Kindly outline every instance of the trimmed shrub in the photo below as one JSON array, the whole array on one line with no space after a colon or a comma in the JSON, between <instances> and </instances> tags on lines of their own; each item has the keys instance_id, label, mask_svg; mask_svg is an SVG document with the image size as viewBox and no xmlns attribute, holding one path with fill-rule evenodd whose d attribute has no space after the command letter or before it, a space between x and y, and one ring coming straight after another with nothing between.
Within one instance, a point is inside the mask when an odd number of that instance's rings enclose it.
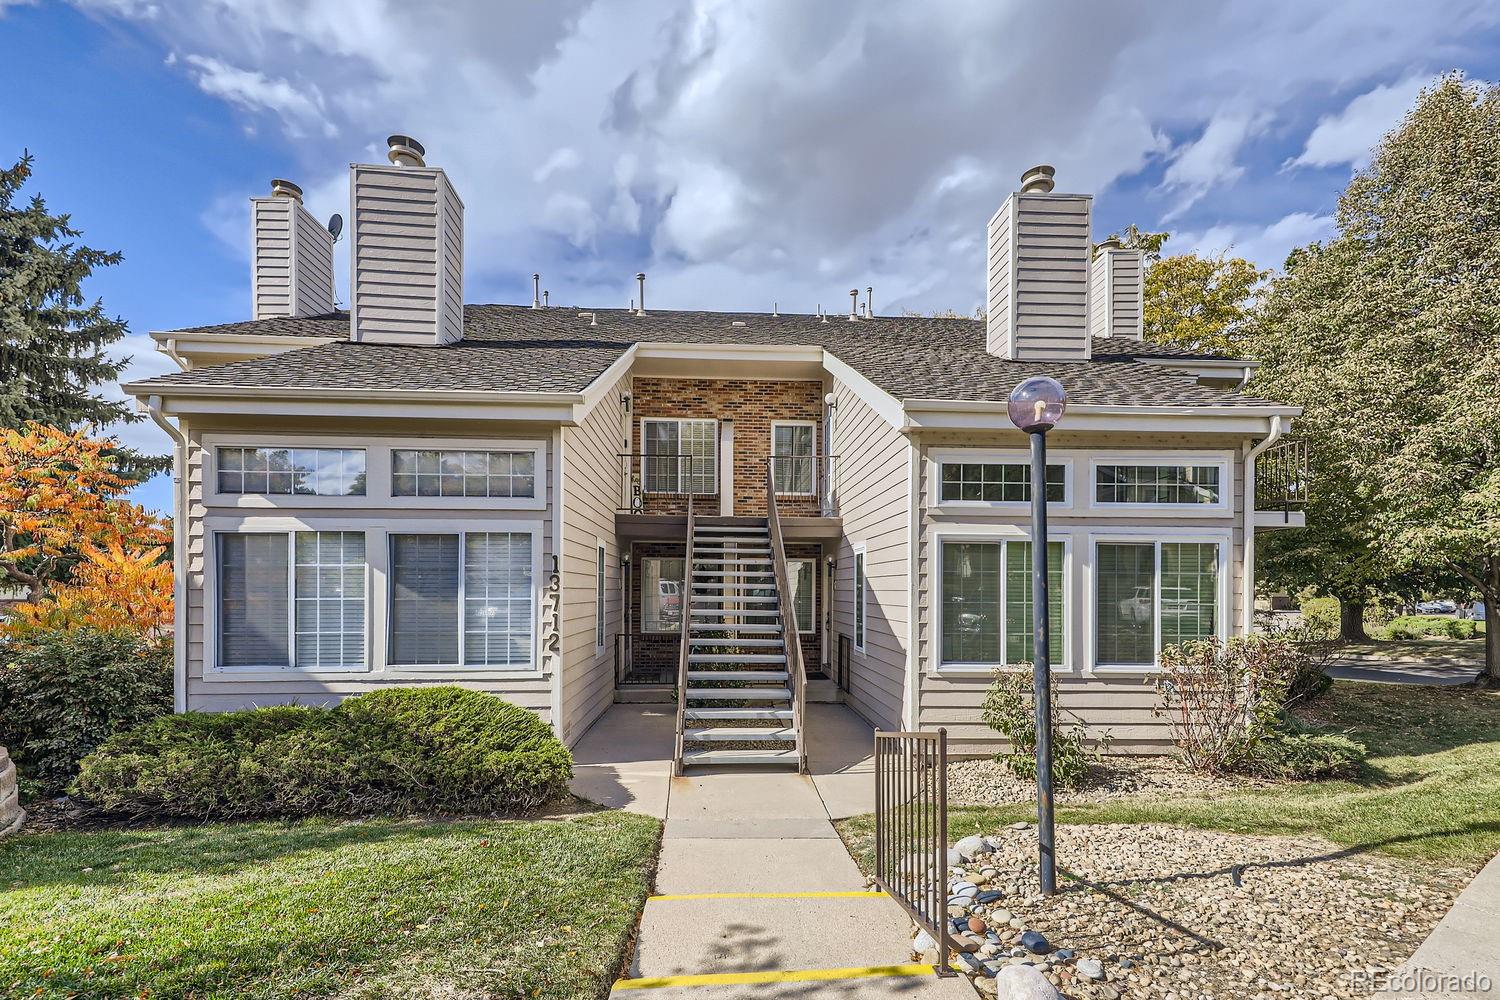
<instances>
[{"instance_id":1,"label":"trimmed shrub","mask_svg":"<svg viewBox=\"0 0 1500 1000\"><path fill-rule=\"evenodd\" d=\"M1341 734L1302 732L1290 726L1283 730L1272 730L1245 744L1242 756L1235 763L1235 770L1275 780L1304 781L1359 777L1367 752L1363 745Z\"/></svg>"},{"instance_id":2,"label":"trimmed shrub","mask_svg":"<svg viewBox=\"0 0 1500 1000\"><path fill-rule=\"evenodd\" d=\"M392 688L352 698L333 708L285 706L215 714L192 713L162 718L110 739L82 763L75 793L105 811L141 816L172 816L205 819L413 813L484 814L523 811L561 795L572 773L571 755L534 714L488 694L452 687Z\"/></svg>"},{"instance_id":3,"label":"trimmed shrub","mask_svg":"<svg viewBox=\"0 0 1500 1000\"><path fill-rule=\"evenodd\" d=\"M1385 628L1385 638L1392 640L1407 640L1429 638L1473 639L1483 634L1482 622L1436 615L1409 615L1394 617Z\"/></svg>"},{"instance_id":4,"label":"trimmed shrub","mask_svg":"<svg viewBox=\"0 0 1500 1000\"><path fill-rule=\"evenodd\" d=\"M1036 738L1036 710L1034 705L1032 672L1017 669L997 671L987 693L982 712L983 722L1010 741L1010 748L995 757L1020 779L1035 780L1037 773ZM1098 749L1090 747L1082 719L1067 711L1067 725L1063 720L1064 710L1060 706L1054 674L1051 689L1053 778L1058 787L1073 788L1082 784L1091 766L1099 762L1110 741L1109 733L1100 735Z\"/></svg>"},{"instance_id":5,"label":"trimmed shrub","mask_svg":"<svg viewBox=\"0 0 1500 1000\"><path fill-rule=\"evenodd\" d=\"M83 628L65 631L34 631L0 646L0 745L7 746L29 793L49 795L60 793L76 775L80 760L114 734L172 710L172 682L171 645L149 640L132 631Z\"/></svg>"}]
</instances>

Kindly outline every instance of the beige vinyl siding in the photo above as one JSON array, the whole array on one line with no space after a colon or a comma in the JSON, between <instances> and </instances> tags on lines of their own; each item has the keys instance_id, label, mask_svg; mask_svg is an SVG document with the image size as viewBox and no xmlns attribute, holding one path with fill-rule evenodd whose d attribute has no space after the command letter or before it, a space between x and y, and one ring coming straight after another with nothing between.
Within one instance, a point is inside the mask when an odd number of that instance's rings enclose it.
<instances>
[{"instance_id":1,"label":"beige vinyl siding","mask_svg":"<svg viewBox=\"0 0 1500 1000\"><path fill-rule=\"evenodd\" d=\"M1014 202L1008 198L1006 203L991 219L988 226L987 251L987 274L986 321L987 351L1002 356L1009 356L1014 322L1012 291L1014 260L1012 241L1013 212Z\"/></svg>"},{"instance_id":2,"label":"beige vinyl siding","mask_svg":"<svg viewBox=\"0 0 1500 1000\"><path fill-rule=\"evenodd\" d=\"M1090 270L1089 299L1089 332L1091 337L1110 336L1111 318L1109 314L1111 267L1109 251L1099 251L1093 258Z\"/></svg>"},{"instance_id":3,"label":"beige vinyl siding","mask_svg":"<svg viewBox=\"0 0 1500 1000\"><path fill-rule=\"evenodd\" d=\"M838 456L835 487L844 533L838 545L832 604L834 632L854 638L854 551L859 544L865 548L867 590L864 652L852 648L848 704L875 725L887 729L901 729L909 643L910 601L909 572L910 490L909 482L910 446L907 439L845 384L835 382L836 411L831 453Z\"/></svg>"},{"instance_id":4,"label":"beige vinyl siding","mask_svg":"<svg viewBox=\"0 0 1500 1000\"><path fill-rule=\"evenodd\" d=\"M1107 730L1117 753L1163 753L1171 749L1166 719L1155 716L1154 673L1093 670L1088 658L1092 646L1083 568L1090 532L1142 531L1141 540L1149 539L1153 528L1189 528L1212 534L1227 533L1228 607L1223 609L1231 635L1243 628L1243 488L1238 438L1219 435L1079 435L1058 431L1049 436L1049 462L1074 453L1072 510L1049 509L1049 536L1070 541L1066 579L1066 620L1070 647L1063 656L1054 639L1053 662L1061 706L1079 715L1095 737ZM959 448L983 448L1024 453L1027 444L1020 434L925 434L917 444L921 456L918 499L919 547L917 560L919 725L923 728L948 727L952 752L964 755L993 754L1004 742L982 723L981 710L990 674L936 671L939 621L938 590L939 563L935 533L1010 528L1029 530L1029 509L953 511L935 508L938 486L933 452ZM1225 451L1233 455L1229 470L1232 502L1225 512L1208 517L1148 517L1122 511L1104 516L1088 509L1091 452L1130 453L1163 458L1175 450L1187 452Z\"/></svg>"},{"instance_id":5,"label":"beige vinyl siding","mask_svg":"<svg viewBox=\"0 0 1500 1000\"><path fill-rule=\"evenodd\" d=\"M1143 259L1139 250L1125 248L1100 251L1094 258L1091 267L1090 298L1090 332L1092 336L1116 336L1140 339L1143 333Z\"/></svg>"},{"instance_id":6,"label":"beige vinyl siding","mask_svg":"<svg viewBox=\"0 0 1500 1000\"><path fill-rule=\"evenodd\" d=\"M292 315L291 282L291 237L292 199L283 197L252 199L253 268L252 273L252 319L259 319Z\"/></svg>"},{"instance_id":7,"label":"beige vinyl siding","mask_svg":"<svg viewBox=\"0 0 1500 1000\"><path fill-rule=\"evenodd\" d=\"M1014 252L1015 256L1014 357L1023 360L1085 360L1091 355L1086 323L1089 271L1090 197L1078 195L1017 195L1016 199Z\"/></svg>"},{"instance_id":8,"label":"beige vinyl siding","mask_svg":"<svg viewBox=\"0 0 1500 1000\"><path fill-rule=\"evenodd\" d=\"M295 268L294 290L296 315L303 316L323 315L335 311L334 275L332 265L333 239L327 228L299 206L294 213L296 231L294 264Z\"/></svg>"},{"instance_id":9,"label":"beige vinyl siding","mask_svg":"<svg viewBox=\"0 0 1500 1000\"><path fill-rule=\"evenodd\" d=\"M615 382L578 426L563 428L564 479L562 505L563 535L562 581L562 611L561 736L571 744L612 703L614 687L613 646L615 634L623 630L620 571L620 551L615 532L615 515L619 505L623 425L618 399L628 383L628 375ZM597 545L602 541L606 547L605 644L602 650L596 649L596 599Z\"/></svg>"},{"instance_id":10,"label":"beige vinyl siding","mask_svg":"<svg viewBox=\"0 0 1500 1000\"><path fill-rule=\"evenodd\" d=\"M385 590L371 586L366 651L372 668L361 672L306 674L288 669L285 674L240 676L214 670L206 661L211 644L207 635L206 588L211 567L205 518L223 519L241 516L292 517L331 525L341 518L374 521L395 532L403 522L430 524L439 518L456 530L485 530L485 523L499 520L535 524L540 536L540 575L533 592L539 608L553 550L552 429L535 425L510 426L493 423L433 426L431 435L451 439L466 431L480 448L486 440L546 440L547 477L538 476L538 488L547 490L545 509L519 510L475 506L443 508L436 498L430 506L392 507L359 503L247 510L205 507L208 463L204 437L211 433L253 434L256 425L242 420L213 427L187 426L187 517L186 534L187 620L186 709L217 712L277 704L327 704L380 687L428 684L456 684L492 693L533 711L550 723L553 677L531 671L512 671L459 666L405 671L375 663L374 631L383 615L377 616L373 604ZM347 447L382 448L390 438L418 434L410 421L388 422L365 420L310 423L302 433L320 437L347 437ZM298 433L280 428L265 433L281 444ZM540 654L546 621L538 625L533 644Z\"/></svg>"},{"instance_id":11,"label":"beige vinyl siding","mask_svg":"<svg viewBox=\"0 0 1500 1000\"><path fill-rule=\"evenodd\" d=\"M354 221L351 243L351 285L356 339L388 343L422 344L445 343L462 337L462 204L442 171L431 168L403 168L355 164L351 169L351 209Z\"/></svg>"}]
</instances>

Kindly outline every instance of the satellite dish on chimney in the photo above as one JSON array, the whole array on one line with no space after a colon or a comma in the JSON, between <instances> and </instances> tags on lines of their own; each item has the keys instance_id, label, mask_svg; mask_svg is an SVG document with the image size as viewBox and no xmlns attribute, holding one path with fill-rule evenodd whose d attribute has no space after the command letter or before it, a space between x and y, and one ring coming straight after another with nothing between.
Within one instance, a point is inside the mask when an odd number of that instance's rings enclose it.
<instances>
[{"instance_id":1,"label":"satellite dish on chimney","mask_svg":"<svg viewBox=\"0 0 1500 1000\"><path fill-rule=\"evenodd\" d=\"M343 226L343 219L340 213L335 213L329 217L327 224L327 229L336 243L341 234Z\"/></svg>"}]
</instances>

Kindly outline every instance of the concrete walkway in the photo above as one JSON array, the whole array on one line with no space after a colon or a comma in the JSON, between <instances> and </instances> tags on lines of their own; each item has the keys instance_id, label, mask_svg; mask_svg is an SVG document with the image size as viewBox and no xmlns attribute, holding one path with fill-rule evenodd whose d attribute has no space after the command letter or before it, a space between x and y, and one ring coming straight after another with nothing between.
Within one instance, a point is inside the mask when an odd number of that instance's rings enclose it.
<instances>
[{"instance_id":1,"label":"concrete walkway","mask_svg":"<svg viewBox=\"0 0 1500 1000\"><path fill-rule=\"evenodd\" d=\"M842 845L830 820L869 811L874 807L870 727L841 705L808 705L810 777L783 770L727 769L695 771L682 778L671 778L674 715L670 705L615 705L575 748L575 793L604 804L658 816L666 821L655 891L644 909L629 977L619 983L611 996L647 1000L808 997L972 999L974 990L962 978L937 979L931 972L902 966L908 959L908 918L893 900L865 889L864 878Z\"/></svg>"},{"instance_id":2,"label":"concrete walkway","mask_svg":"<svg viewBox=\"0 0 1500 1000\"><path fill-rule=\"evenodd\" d=\"M1346 657L1331 664L1324 670L1328 676L1339 679L1379 683L1436 686L1452 686L1472 683L1482 672L1482 666L1441 659L1382 659L1374 657Z\"/></svg>"},{"instance_id":3,"label":"concrete walkway","mask_svg":"<svg viewBox=\"0 0 1500 1000\"><path fill-rule=\"evenodd\" d=\"M1378 995L1395 1000L1491 1000L1500 996L1500 855L1489 862L1460 895L1454 906L1413 955L1392 977L1391 989Z\"/></svg>"}]
</instances>

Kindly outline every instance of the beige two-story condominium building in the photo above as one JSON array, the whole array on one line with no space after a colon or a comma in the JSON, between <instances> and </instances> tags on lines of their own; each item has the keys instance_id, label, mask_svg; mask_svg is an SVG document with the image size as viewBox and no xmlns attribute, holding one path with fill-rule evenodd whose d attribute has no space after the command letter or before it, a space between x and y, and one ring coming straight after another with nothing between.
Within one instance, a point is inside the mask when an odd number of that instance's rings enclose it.
<instances>
[{"instance_id":1,"label":"beige two-story condominium building","mask_svg":"<svg viewBox=\"0 0 1500 1000\"><path fill-rule=\"evenodd\" d=\"M325 703L387 684L457 683L493 692L535 711L571 744L618 698L675 702L685 764L802 762L807 701L841 701L881 729L947 727L958 752L981 752L994 738L979 713L992 672L1030 656L1029 472L1025 437L1008 422L1004 400L1018 381L1046 373L1066 386L1069 412L1049 438L1051 608L1060 700L1126 751L1154 752L1167 746L1151 681L1163 645L1250 629L1256 532L1300 522L1288 507L1285 438L1297 410L1243 392L1252 363L1158 347L1141 339L1141 255L1091 233L1091 196L1055 192L1050 169L1031 171L988 223L985 320L881 316L854 295L847 315L662 311L646 307L644 280L632 309L464 303L463 201L414 140L392 136L389 164L350 166L348 310L336 309L332 234L303 208L296 185L279 181L253 204L253 314L244 322L152 334L182 370L127 387L177 440L177 709L215 711L286 702Z\"/></svg>"}]
</instances>

